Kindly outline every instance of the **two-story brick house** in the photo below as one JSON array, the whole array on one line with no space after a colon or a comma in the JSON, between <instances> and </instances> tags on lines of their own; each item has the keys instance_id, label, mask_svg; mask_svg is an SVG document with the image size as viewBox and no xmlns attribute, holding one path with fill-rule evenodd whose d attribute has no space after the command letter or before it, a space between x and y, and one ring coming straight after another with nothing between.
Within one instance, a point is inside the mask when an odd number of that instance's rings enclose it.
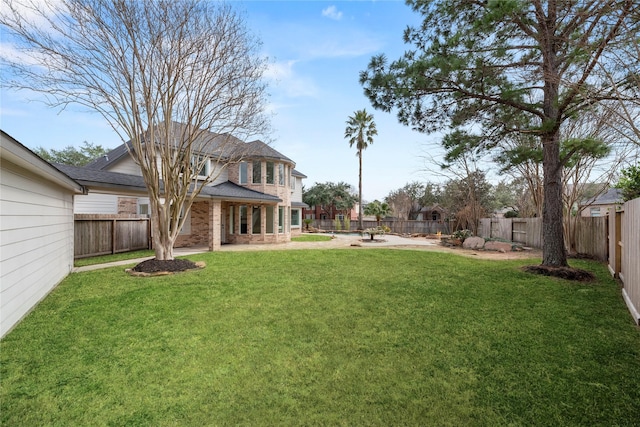
<instances>
[{"instance_id":1,"label":"two-story brick house","mask_svg":"<svg viewBox=\"0 0 640 427\"><path fill-rule=\"evenodd\" d=\"M290 241L291 237L302 232L302 209L307 206L302 202L302 179L307 177L295 170L295 162L263 142L258 140L246 143L248 156L241 161L224 166L214 181L204 188L192 206L185 224L174 247L208 246L210 250L215 250L225 243L274 243ZM149 202L140 170L129 153L124 143L110 152L105 156L82 168L62 165L55 165L61 170L89 189L89 193L76 199L75 214L126 215L149 215Z\"/></svg>"}]
</instances>

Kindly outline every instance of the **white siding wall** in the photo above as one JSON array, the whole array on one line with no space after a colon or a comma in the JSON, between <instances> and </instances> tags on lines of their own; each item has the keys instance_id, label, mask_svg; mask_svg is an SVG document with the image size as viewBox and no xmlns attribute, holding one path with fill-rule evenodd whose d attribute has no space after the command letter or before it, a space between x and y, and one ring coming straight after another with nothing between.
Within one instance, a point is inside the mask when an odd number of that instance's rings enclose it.
<instances>
[{"instance_id":1,"label":"white siding wall","mask_svg":"<svg viewBox=\"0 0 640 427\"><path fill-rule=\"evenodd\" d=\"M128 153L125 157L116 164L108 168L108 171L133 175L140 176L142 175L139 167L133 160Z\"/></svg>"},{"instance_id":2,"label":"white siding wall","mask_svg":"<svg viewBox=\"0 0 640 427\"><path fill-rule=\"evenodd\" d=\"M3 159L1 164L0 185L0 336L3 336L73 269L73 196L69 190L65 190L58 186L8 162Z\"/></svg>"},{"instance_id":3,"label":"white siding wall","mask_svg":"<svg viewBox=\"0 0 640 427\"><path fill-rule=\"evenodd\" d=\"M291 196L291 201L294 202L302 202L303 197L302 190L303 185L302 180L302 178L298 177L292 177L292 179L295 179L295 189L293 189Z\"/></svg>"},{"instance_id":4,"label":"white siding wall","mask_svg":"<svg viewBox=\"0 0 640 427\"><path fill-rule=\"evenodd\" d=\"M111 194L89 193L90 194L76 196L74 210L75 214L118 214L118 196Z\"/></svg>"},{"instance_id":5,"label":"white siding wall","mask_svg":"<svg viewBox=\"0 0 640 427\"><path fill-rule=\"evenodd\" d=\"M222 183L228 181L228 167L225 167L221 172L220 170L219 176L215 178L213 182L208 185L214 186ZM229 167L237 167L237 165L233 165ZM218 172L214 170L214 174L218 173Z\"/></svg>"}]
</instances>

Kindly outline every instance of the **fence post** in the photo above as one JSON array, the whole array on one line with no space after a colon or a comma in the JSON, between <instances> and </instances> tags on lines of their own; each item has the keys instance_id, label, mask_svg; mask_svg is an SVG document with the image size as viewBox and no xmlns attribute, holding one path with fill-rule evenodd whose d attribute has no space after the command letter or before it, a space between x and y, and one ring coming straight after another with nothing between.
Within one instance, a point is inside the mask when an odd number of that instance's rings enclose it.
<instances>
[{"instance_id":1,"label":"fence post","mask_svg":"<svg viewBox=\"0 0 640 427\"><path fill-rule=\"evenodd\" d=\"M113 219L112 222L112 236L111 253L114 254L116 253L116 230L117 226L116 219Z\"/></svg>"}]
</instances>

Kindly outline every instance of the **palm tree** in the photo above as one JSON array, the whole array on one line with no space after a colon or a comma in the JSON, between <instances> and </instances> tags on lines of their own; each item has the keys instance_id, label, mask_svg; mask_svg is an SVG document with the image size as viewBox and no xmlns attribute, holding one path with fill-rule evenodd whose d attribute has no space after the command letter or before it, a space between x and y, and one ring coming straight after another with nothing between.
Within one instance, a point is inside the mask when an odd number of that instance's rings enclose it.
<instances>
[{"instance_id":1,"label":"palm tree","mask_svg":"<svg viewBox=\"0 0 640 427\"><path fill-rule=\"evenodd\" d=\"M385 202L381 202L377 200L375 200L368 204L364 210L366 215L371 215L376 217L377 226L379 227L381 220L392 213L391 207Z\"/></svg>"},{"instance_id":2,"label":"palm tree","mask_svg":"<svg viewBox=\"0 0 640 427\"><path fill-rule=\"evenodd\" d=\"M354 112L354 115L349 117L347 121L347 126L345 132L345 138L348 138L350 147L355 144L357 149L357 155L359 159L359 229L363 230L362 201L362 151L373 143L373 136L378 134L372 115L368 114L365 109Z\"/></svg>"}]
</instances>

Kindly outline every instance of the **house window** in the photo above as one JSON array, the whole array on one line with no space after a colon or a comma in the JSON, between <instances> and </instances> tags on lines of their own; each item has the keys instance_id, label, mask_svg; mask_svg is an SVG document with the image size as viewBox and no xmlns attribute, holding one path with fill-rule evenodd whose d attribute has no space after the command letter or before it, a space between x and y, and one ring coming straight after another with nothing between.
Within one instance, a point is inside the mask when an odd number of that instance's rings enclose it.
<instances>
[{"instance_id":1,"label":"house window","mask_svg":"<svg viewBox=\"0 0 640 427\"><path fill-rule=\"evenodd\" d=\"M252 183L257 184L261 183L261 162L259 161L255 161L254 160L253 165Z\"/></svg>"},{"instance_id":2,"label":"house window","mask_svg":"<svg viewBox=\"0 0 640 427\"><path fill-rule=\"evenodd\" d=\"M209 176L210 172L210 162L208 157L200 155L193 155L191 158L191 166L194 173L199 178L205 178Z\"/></svg>"},{"instance_id":3,"label":"house window","mask_svg":"<svg viewBox=\"0 0 640 427\"><path fill-rule=\"evenodd\" d=\"M149 216L149 204L147 203L140 203L139 201L138 206L138 214L140 215L144 215Z\"/></svg>"},{"instance_id":4,"label":"house window","mask_svg":"<svg viewBox=\"0 0 640 427\"><path fill-rule=\"evenodd\" d=\"M261 234L261 210L260 206L254 206L252 212L252 234Z\"/></svg>"},{"instance_id":5,"label":"house window","mask_svg":"<svg viewBox=\"0 0 640 427\"><path fill-rule=\"evenodd\" d=\"M234 234L235 232L235 210L233 205L232 205L230 206L229 207L229 234Z\"/></svg>"},{"instance_id":6,"label":"house window","mask_svg":"<svg viewBox=\"0 0 640 427\"><path fill-rule=\"evenodd\" d=\"M295 188L295 179L291 174L290 176L290 187L293 191Z\"/></svg>"},{"instance_id":7,"label":"house window","mask_svg":"<svg viewBox=\"0 0 640 427\"><path fill-rule=\"evenodd\" d=\"M248 166L246 162L241 162L239 166L239 183L242 184L247 184L248 182Z\"/></svg>"},{"instance_id":8,"label":"house window","mask_svg":"<svg viewBox=\"0 0 640 427\"><path fill-rule=\"evenodd\" d=\"M274 207L272 206L266 206L266 233L271 234L275 233L274 232Z\"/></svg>"},{"instance_id":9,"label":"house window","mask_svg":"<svg viewBox=\"0 0 640 427\"><path fill-rule=\"evenodd\" d=\"M275 171L275 167L273 162L266 162L266 183L269 184L274 184L275 182L275 175L274 177Z\"/></svg>"},{"instance_id":10,"label":"house window","mask_svg":"<svg viewBox=\"0 0 640 427\"><path fill-rule=\"evenodd\" d=\"M240 234L247 234L248 230L248 219L247 206L243 205L241 206L240 207Z\"/></svg>"},{"instance_id":11,"label":"house window","mask_svg":"<svg viewBox=\"0 0 640 427\"><path fill-rule=\"evenodd\" d=\"M284 186L285 184L285 169L284 164L280 163L278 165L278 183L280 186Z\"/></svg>"},{"instance_id":12,"label":"house window","mask_svg":"<svg viewBox=\"0 0 640 427\"><path fill-rule=\"evenodd\" d=\"M600 207L591 207L590 210L590 216L593 217L599 217L601 216Z\"/></svg>"},{"instance_id":13,"label":"house window","mask_svg":"<svg viewBox=\"0 0 640 427\"><path fill-rule=\"evenodd\" d=\"M290 219L291 226L295 227L299 227L300 225L300 210L298 209L292 209L291 212L291 221Z\"/></svg>"},{"instance_id":14,"label":"house window","mask_svg":"<svg viewBox=\"0 0 640 427\"><path fill-rule=\"evenodd\" d=\"M283 233L284 227L284 207L279 207L278 214L278 231L279 233Z\"/></svg>"}]
</instances>

